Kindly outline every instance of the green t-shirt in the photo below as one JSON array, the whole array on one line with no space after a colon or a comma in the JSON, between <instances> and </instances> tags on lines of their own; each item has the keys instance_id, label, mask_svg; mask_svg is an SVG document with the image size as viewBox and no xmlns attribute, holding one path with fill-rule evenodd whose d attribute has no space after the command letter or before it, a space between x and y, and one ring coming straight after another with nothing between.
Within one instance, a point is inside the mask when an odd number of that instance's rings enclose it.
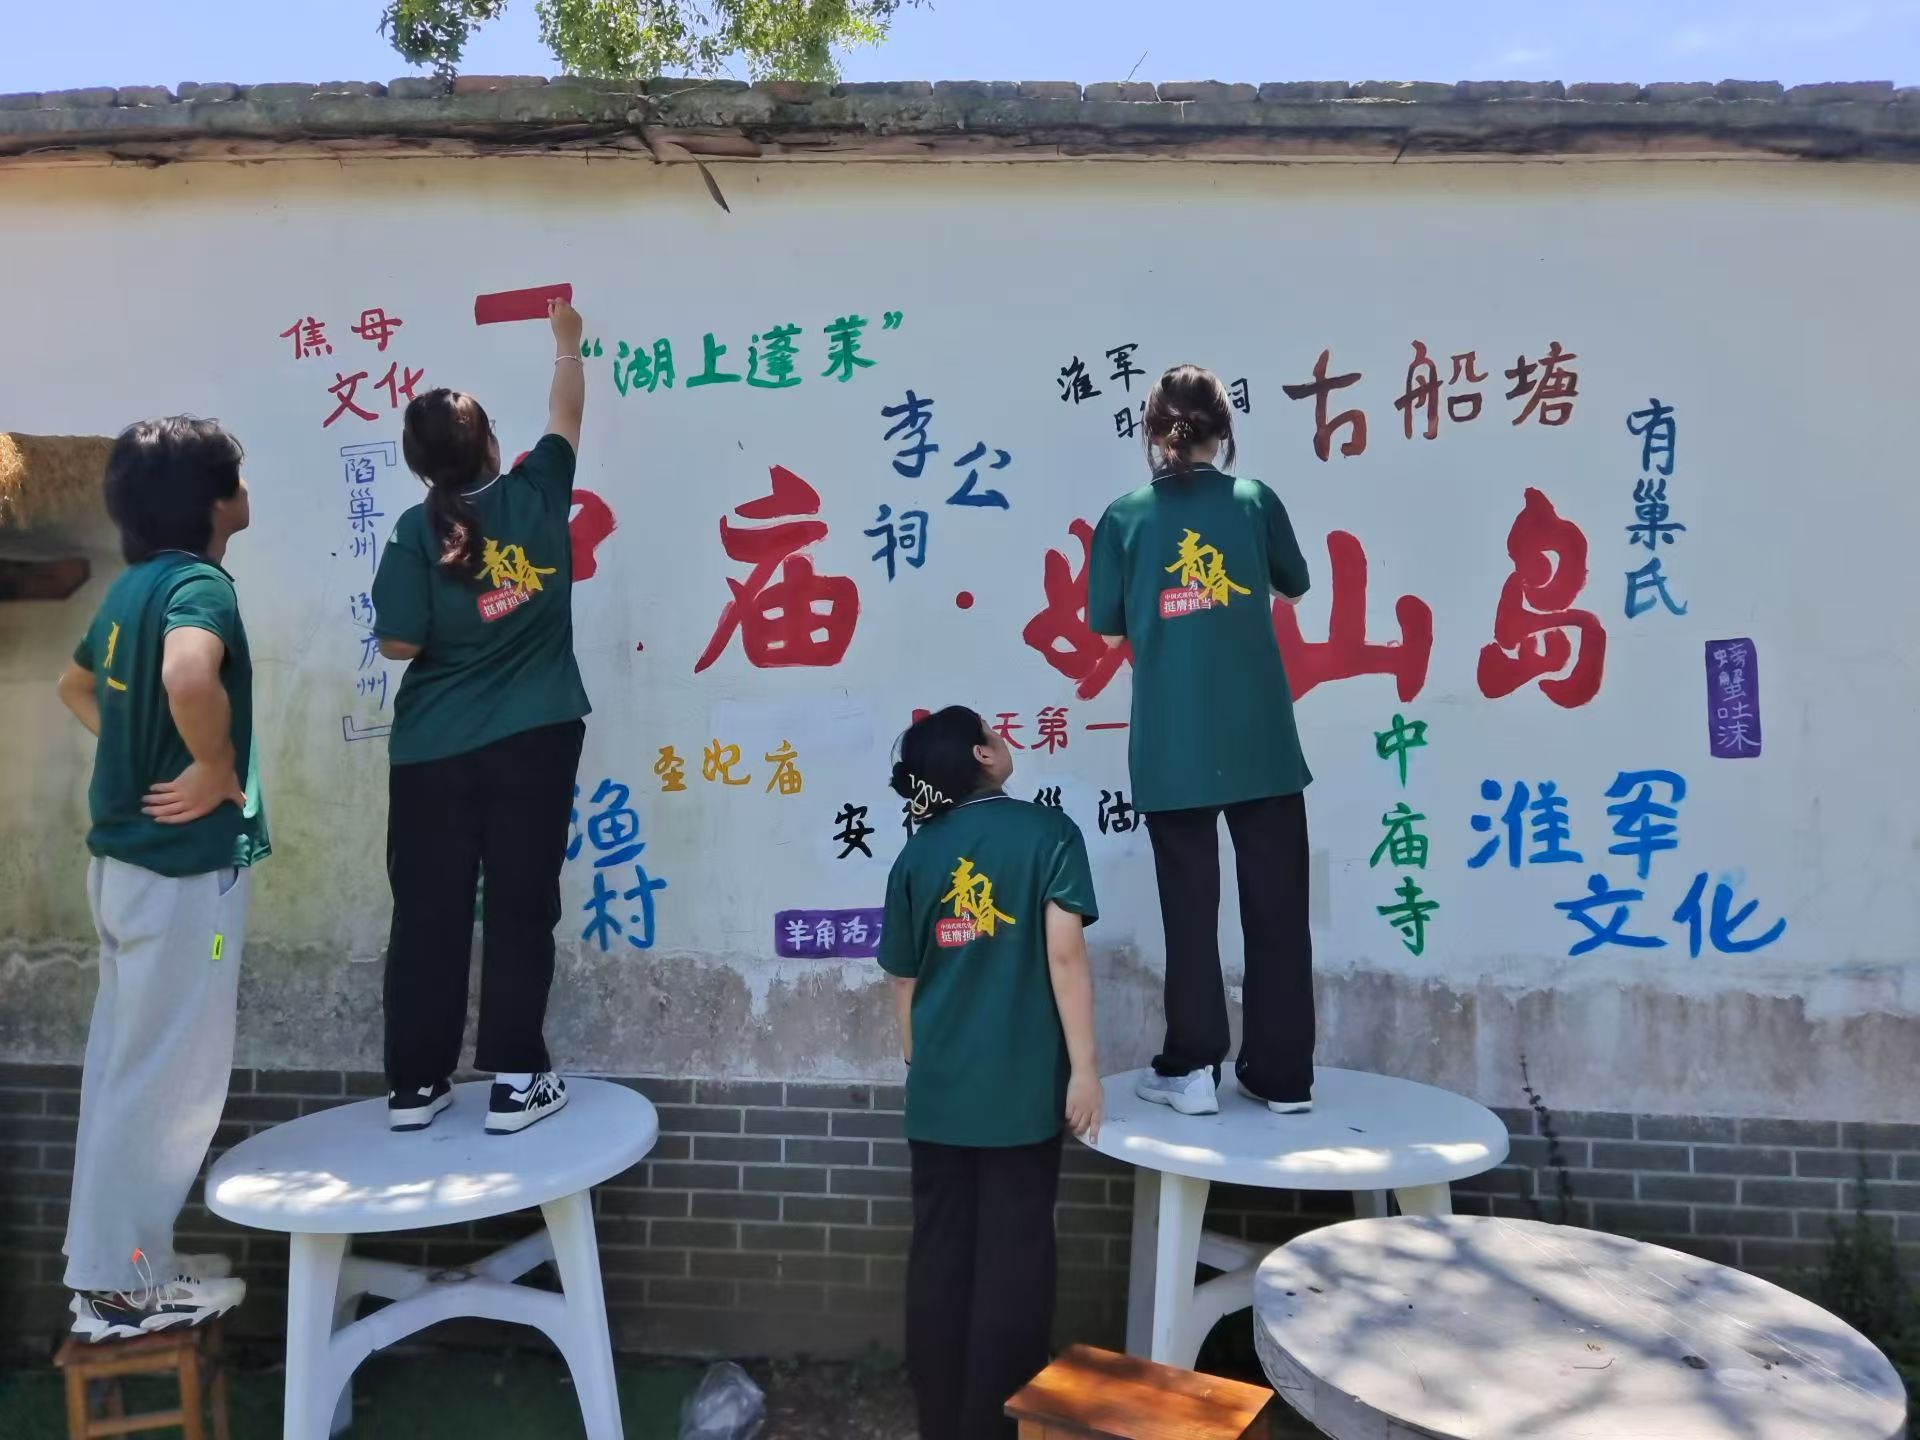
<instances>
[{"instance_id":1,"label":"green t-shirt","mask_svg":"<svg viewBox=\"0 0 1920 1440\"><path fill-rule=\"evenodd\" d=\"M573 650L571 547L568 528L576 456L565 438L549 434L513 470L469 491L485 546L480 567L469 577L444 568L423 504L402 514L384 551L373 586L376 635L422 647L403 677L395 700L389 752L393 764L417 763L466 753L513 734L586 716L591 710Z\"/></svg>"},{"instance_id":2,"label":"green t-shirt","mask_svg":"<svg viewBox=\"0 0 1920 1440\"><path fill-rule=\"evenodd\" d=\"M923 825L904 847L889 875L878 960L887 973L916 980L911 1016L913 1049L906 1096L906 1134L911 1139L956 1146L1009 1147L1045 1142L1062 1130L1069 1062L1052 988L1046 945L1045 911L1050 900L1092 922L1098 917L1086 848L1077 826L1058 810L995 794L967 802Z\"/></svg>"},{"instance_id":3,"label":"green t-shirt","mask_svg":"<svg viewBox=\"0 0 1920 1440\"><path fill-rule=\"evenodd\" d=\"M1089 570L1088 624L1099 634L1124 636L1132 645L1134 669L1129 764L1136 808L1143 812L1212 807L1301 792L1312 780L1299 744L1290 690L1271 620L1271 593L1297 598L1309 589L1307 569L1282 502L1264 484L1201 466L1185 476L1167 473L1111 504L1096 529Z\"/></svg>"},{"instance_id":4,"label":"green t-shirt","mask_svg":"<svg viewBox=\"0 0 1920 1440\"><path fill-rule=\"evenodd\" d=\"M93 675L101 723L89 793L91 825L87 841L90 852L175 878L253 864L269 853L253 726L250 653L232 579L216 564L183 551L167 551L127 568L110 587L72 658ZM175 628L198 628L216 635L226 648L219 673L231 707L231 734L238 777L248 798L244 811L229 802L185 824L162 824L142 814L144 795L155 784L174 780L192 764L192 757L174 723L161 676L165 636Z\"/></svg>"}]
</instances>

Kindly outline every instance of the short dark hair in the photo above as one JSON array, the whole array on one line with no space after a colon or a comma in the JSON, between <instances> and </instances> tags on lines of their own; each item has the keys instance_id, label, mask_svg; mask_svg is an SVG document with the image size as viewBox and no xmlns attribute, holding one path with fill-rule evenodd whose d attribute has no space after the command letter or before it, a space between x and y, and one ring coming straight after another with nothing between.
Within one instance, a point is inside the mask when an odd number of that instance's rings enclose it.
<instances>
[{"instance_id":1,"label":"short dark hair","mask_svg":"<svg viewBox=\"0 0 1920 1440\"><path fill-rule=\"evenodd\" d=\"M925 810L920 819L934 818L980 790L988 780L974 752L975 747L985 744L989 733L981 716L967 707L954 705L928 715L915 722L901 737L890 783L892 790L911 803L920 798Z\"/></svg>"},{"instance_id":2,"label":"short dark hair","mask_svg":"<svg viewBox=\"0 0 1920 1440\"><path fill-rule=\"evenodd\" d=\"M105 468L104 495L107 511L119 530L123 556L128 563L139 563L162 551L177 549L203 555L212 541L212 506L236 495L244 449L217 421L186 416L174 416L138 422L118 435Z\"/></svg>"},{"instance_id":3,"label":"short dark hair","mask_svg":"<svg viewBox=\"0 0 1920 1440\"><path fill-rule=\"evenodd\" d=\"M1186 364L1171 367L1154 384L1145 403L1143 436L1150 463L1157 446L1168 469L1183 475L1194 467L1189 453L1198 446L1219 445L1224 465L1231 470L1237 457L1229 392L1216 374L1202 367Z\"/></svg>"}]
</instances>

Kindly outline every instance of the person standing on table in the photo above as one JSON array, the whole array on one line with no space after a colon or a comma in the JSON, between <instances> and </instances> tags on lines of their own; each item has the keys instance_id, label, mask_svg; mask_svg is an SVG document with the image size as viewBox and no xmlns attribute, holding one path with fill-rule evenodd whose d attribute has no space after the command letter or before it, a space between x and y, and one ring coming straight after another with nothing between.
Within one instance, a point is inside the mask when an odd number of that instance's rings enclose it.
<instances>
[{"instance_id":1,"label":"person standing on table","mask_svg":"<svg viewBox=\"0 0 1920 1440\"><path fill-rule=\"evenodd\" d=\"M476 888L484 871L482 989L475 1065L495 1075L485 1127L489 1133L515 1133L563 1107L568 1096L544 1046L543 1025L554 968L554 929L561 916L559 886L589 705L574 653L569 520L585 386L579 351L583 320L569 303L549 306L556 351L545 436L511 471L502 474L499 444L488 415L473 396L440 388L414 398L405 411L402 448L408 465L428 486L427 500L402 514L382 555L373 590L379 651L389 659L411 661L396 694L391 735L387 866L394 904L384 986L389 1122L393 1130L423 1130L448 1103L462 1044Z\"/></svg>"},{"instance_id":2,"label":"person standing on table","mask_svg":"<svg viewBox=\"0 0 1920 1440\"><path fill-rule=\"evenodd\" d=\"M214 421L177 417L138 423L118 437L107 462L103 492L128 566L111 585L57 686L62 702L97 739L90 788L88 899L100 940L99 987L86 1043L65 1252L74 1332L98 1341L198 1323L234 1308L246 1293L226 1257L176 1253L173 1228L222 1116L233 1058L238 978L245 938L251 866L269 853L253 726L250 652L232 577L221 566L230 539L250 523L240 444Z\"/></svg>"},{"instance_id":3,"label":"person standing on table","mask_svg":"<svg viewBox=\"0 0 1920 1440\"><path fill-rule=\"evenodd\" d=\"M1083 930L1098 918L1086 849L1078 828L1063 812L1008 797L1003 789L1014 767L1008 745L972 710L955 705L919 720L902 737L891 783L919 824L889 874L878 962L892 976L908 1077L905 1106L914 1217L907 1280L905 1349L923 1440L978 1440L1015 1434L1002 1412L1006 1401L1047 1364L1055 1293L1054 1211L1064 1127L1092 1139L1101 1121L1102 1094L1094 1047L1091 979Z\"/></svg>"},{"instance_id":4,"label":"person standing on table","mask_svg":"<svg viewBox=\"0 0 1920 1440\"><path fill-rule=\"evenodd\" d=\"M1112 645L1131 643L1134 667L1129 771L1153 850L1165 936L1165 1045L1136 1091L1141 1098L1193 1116L1218 1112L1218 1069L1231 1044L1218 944L1219 870L1218 822L1223 812L1234 843L1245 948L1242 1047L1234 1070L1244 1092L1283 1114L1310 1110L1315 1029L1308 903L1309 863L1304 790L1311 780L1298 740L1289 685L1271 621L1270 594L1295 603L1310 587L1306 567L1282 501L1260 481L1235 477L1213 464L1235 462L1231 405L1216 374L1185 364L1159 378L1145 404L1144 433L1153 480L1111 504L1096 529L1089 569L1088 623Z\"/></svg>"}]
</instances>

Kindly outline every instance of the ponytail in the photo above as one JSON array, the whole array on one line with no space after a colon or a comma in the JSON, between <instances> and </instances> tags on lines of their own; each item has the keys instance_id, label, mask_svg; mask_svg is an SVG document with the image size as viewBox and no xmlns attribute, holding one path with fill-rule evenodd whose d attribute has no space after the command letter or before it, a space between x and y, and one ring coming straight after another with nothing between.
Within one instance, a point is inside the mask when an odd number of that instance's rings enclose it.
<instances>
[{"instance_id":1,"label":"ponytail","mask_svg":"<svg viewBox=\"0 0 1920 1440\"><path fill-rule=\"evenodd\" d=\"M1225 466L1231 470L1236 457L1231 404L1225 387L1215 373L1194 365L1180 365L1167 370L1152 387L1145 405L1143 436L1150 464L1158 450L1161 465L1177 474L1186 475L1194 468L1193 451L1206 446L1218 446Z\"/></svg>"},{"instance_id":2,"label":"ponytail","mask_svg":"<svg viewBox=\"0 0 1920 1440\"><path fill-rule=\"evenodd\" d=\"M429 486L425 509L442 566L471 577L480 565L483 542L476 510L464 491L492 477L499 463L490 420L478 402L468 395L439 387L410 401L403 422L403 450L407 464Z\"/></svg>"},{"instance_id":3,"label":"ponytail","mask_svg":"<svg viewBox=\"0 0 1920 1440\"><path fill-rule=\"evenodd\" d=\"M919 719L901 738L889 785L907 803L908 813L917 824L939 817L982 789L989 780L974 750L987 743L988 734L982 717L965 706L951 706Z\"/></svg>"}]
</instances>

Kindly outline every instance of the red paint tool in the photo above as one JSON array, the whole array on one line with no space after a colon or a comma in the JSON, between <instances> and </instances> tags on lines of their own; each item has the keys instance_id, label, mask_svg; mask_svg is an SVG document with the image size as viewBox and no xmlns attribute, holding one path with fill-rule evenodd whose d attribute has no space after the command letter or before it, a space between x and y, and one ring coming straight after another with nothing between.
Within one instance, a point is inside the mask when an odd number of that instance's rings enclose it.
<instances>
[{"instance_id":1,"label":"red paint tool","mask_svg":"<svg viewBox=\"0 0 1920 1440\"><path fill-rule=\"evenodd\" d=\"M548 301L556 299L571 302L573 292L570 284L564 283L525 289L477 295L474 305L474 322L480 325L547 318Z\"/></svg>"}]
</instances>

